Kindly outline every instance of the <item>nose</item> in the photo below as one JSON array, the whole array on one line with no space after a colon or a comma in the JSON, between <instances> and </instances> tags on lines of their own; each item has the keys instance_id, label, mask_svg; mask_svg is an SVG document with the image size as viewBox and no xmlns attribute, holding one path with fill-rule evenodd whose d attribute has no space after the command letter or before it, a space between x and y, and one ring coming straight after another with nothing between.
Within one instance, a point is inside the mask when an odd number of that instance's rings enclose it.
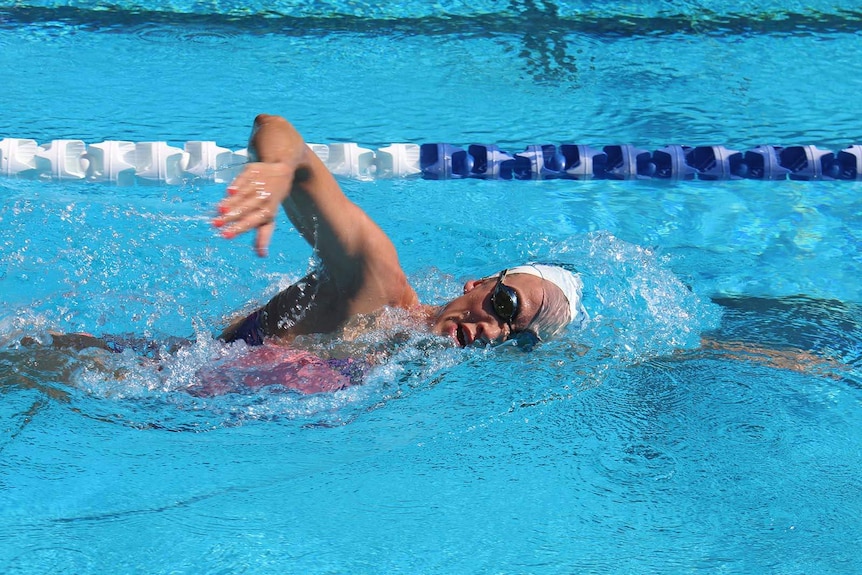
<instances>
[{"instance_id":1,"label":"nose","mask_svg":"<svg viewBox=\"0 0 862 575\"><path fill-rule=\"evenodd\" d=\"M489 344L500 343L504 334L502 327L499 323L483 321L476 323L475 336L475 341L480 341L485 344Z\"/></svg>"}]
</instances>

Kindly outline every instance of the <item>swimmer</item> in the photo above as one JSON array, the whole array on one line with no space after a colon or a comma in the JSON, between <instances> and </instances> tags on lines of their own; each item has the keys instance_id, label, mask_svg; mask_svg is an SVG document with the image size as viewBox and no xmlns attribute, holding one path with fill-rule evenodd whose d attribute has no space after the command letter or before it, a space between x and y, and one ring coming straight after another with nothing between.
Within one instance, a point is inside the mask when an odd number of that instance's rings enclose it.
<instances>
[{"instance_id":1,"label":"swimmer","mask_svg":"<svg viewBox=\"0 0 862 575\"><path fill-rule=\"evenodd\" d=\"M248 148L251 161L228 187L226 196L217 206L218 214L212 222L228 240L247 232L254 232L254 249L260 257L266 256L280 207L321 259L322 267L283 291L249 316L236 320L219 336L226 342L242 340L251 345L261 345L266 339L288 344L299 335L334 332L355 316L372 314L386 307L402 308L436 335L447 337L457 346L493 345L512 340L528 348L561 332L569 323L586 321L587 314L582 304L582 281L576 273L556 265L533 264L510 267L492 276L466 282L461 296L440 307L421 304L401 267L395 247L383 230L359 207L346 197L335 179L290 123L278 116L260 115L255 119Z\"/></svg>"}]
</instances>

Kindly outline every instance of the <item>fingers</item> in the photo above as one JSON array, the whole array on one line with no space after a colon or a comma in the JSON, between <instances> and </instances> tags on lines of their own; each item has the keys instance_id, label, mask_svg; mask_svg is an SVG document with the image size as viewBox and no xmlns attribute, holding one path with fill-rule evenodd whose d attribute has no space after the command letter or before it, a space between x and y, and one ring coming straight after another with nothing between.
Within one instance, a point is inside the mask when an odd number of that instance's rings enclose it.
<instances>
[{"instance_id":1,"label":"fingers","mask_svg":"<svg viewBox=\"0 0 862 575\"><path fill-rule=\"evenodd\" d=\"M259 257L267 257L268 248L275 226L274 222L269 222L258 227L255 239L254 247Z\"/></svg>"},{"instance_id":2,"label":"fingers","mask_svg":"<svg viewBox=\"0 0 862 575\"><path fill-rule=\"evenodd\" d=\"M265 205L258 206L240 206L232 210L213 220L213 225L221 229L222 236L229 239L253 229L268 225L271 227L274 225L274 218L276 211L273 207ZM266 242L268 245L268 237Z\"/></svg>"},{"instance_id":3,"label":"fingers","mask_svg":"<svg viewBox=\"0 0 862 575\"><path fill-rule=\"evenodd\" d=\"M246 213L265 207L272 203L272 189L276 184L268 174L256 168L253 163L242 172L227 188L227 196L219 203L218 208L221 218L226 224L243 219Z\"/></svg>"},{"instance_id":4,"label":"fingers","mask_svg":"<svg viewBox=\"0 0 862 575\"><path fill-rule=\"evenodd\" d=\"M243 171L227 188L227 195L217 206L219 215L213 219L213 225L221 230L222 236L229 239L252 229L258 229L259 233L255 243L255 248L259 254L265 254L274 228L273 222L281 203L289 192L292 180L293 170L281 164L261 163L250 163Z\"/></svg>"}]
</instances>

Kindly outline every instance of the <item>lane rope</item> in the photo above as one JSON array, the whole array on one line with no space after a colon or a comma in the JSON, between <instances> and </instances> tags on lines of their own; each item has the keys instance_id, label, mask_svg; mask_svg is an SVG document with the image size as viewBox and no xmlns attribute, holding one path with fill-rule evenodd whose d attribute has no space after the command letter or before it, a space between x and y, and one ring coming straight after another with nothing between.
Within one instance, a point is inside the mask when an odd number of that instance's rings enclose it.
<instances>
[{"instance_id":1,"label":"lane rope","mask_svg":"<svg viewBox=\"0 0 862 575\"><path fill-rule=\"evenodd\" d=\"M398 143L376 149L366 148L355 143L307 144L334 174L341 177L364 180L417 177L435 180L472 178L515 180L564 179L586 180L591 179L710 180L754 179L762 180L862 180L862 145L851 145L837 152L812 145L775 146L766 144L742 151L720 146L697 146L671 145L651 151L628 144L597 147L575 144L548 144L528 145L522 152L512 153L493 145L474 144L464 147L443 143ZM156 184L179 185L195 180L219 183L231 182L248 160L247 149L233 150L219 146L213 141L187 141L180 148L163 141L138 142L110 141L88 144L80 140L54 140L40 145L33 139L5 138L0 141L0 176L50 181L73 181L107 182L122 186Z\"/></svg>"}]
</instances>

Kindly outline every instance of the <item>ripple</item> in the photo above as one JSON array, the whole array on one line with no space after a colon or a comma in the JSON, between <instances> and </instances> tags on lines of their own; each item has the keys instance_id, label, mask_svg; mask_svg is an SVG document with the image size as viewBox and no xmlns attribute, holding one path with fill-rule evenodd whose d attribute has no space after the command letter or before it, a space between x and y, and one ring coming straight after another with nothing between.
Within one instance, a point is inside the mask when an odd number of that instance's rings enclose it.
<instances>
[{"instance_id":1,"label":"ripple","mask_svg":"<svg viewBox=\"0 0 862 575\"><path fill-rule=\"evenodd\" d=\"M182 37L183 41L187 41L198 44L209 45L221 45L229 43L238 36L238 32L224 29L203 29L186 33Z\"/></svg>"},{"instance_id":2,"label":"ripple","mask_svg":"<svg viewBox=\"0 0 862 575\"><path fill-rule=\"evenodd\" d=\"M4 573L10 575L40 573L84 573L91 572L94 562L93 558L84 552L73 548L57 546L58 547L36 547L19 554L12 559L6 566Z\"/></svg>"},{"instance_id":3,"label":"ripple","mask_svg":"<svg viewBox=\"0 0 862 575\"><path fill-rule=\"evenodd\" d=\"M136 38L144 42L166 45L174 45L182 39L182 34L176 26L153 23L147 23L135 27L129 30Z\"/></svg>"}]
</instances>

